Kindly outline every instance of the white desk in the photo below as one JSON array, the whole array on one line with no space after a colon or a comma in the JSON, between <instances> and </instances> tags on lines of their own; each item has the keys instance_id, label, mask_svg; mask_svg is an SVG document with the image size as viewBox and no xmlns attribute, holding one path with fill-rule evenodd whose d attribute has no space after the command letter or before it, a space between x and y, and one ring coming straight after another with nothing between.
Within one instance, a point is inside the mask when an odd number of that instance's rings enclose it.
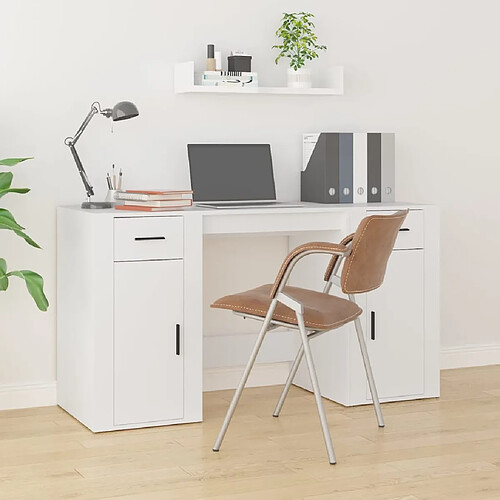
<instances>
[{"instance_id":1,"label":"white desk","mask_svg":"<svg viewBox=\"0 0 500 500\"><path fill-rule=\"evenodd\" d=\"M400 233L393 256L390 261L386 292L361 298L360 304L364 310L377 310L379 337L368 344L382 401L439 396L439 217L436 207L401 203L385 205L322 205L309 203L297 208L236 209L221 210L194 208L176 212L149 213L106 210L82 210L77 207L59 207L58 212L58 357L58 404L95 432L200 421L202 417L203 273L203 239L205 235L288 234L290 247L318 236L336 240L353 231L368 211L410 208L409 231ZM354 335L348 335L345 328L319 338L316 350L318 375L324 396L347 405L369 403L363 370ZM310 258L294 277L293 283L316 287L321 286L325 262ZM299 372L296 384L307 387L307 379Z\"/></svg>"}]
</instances>

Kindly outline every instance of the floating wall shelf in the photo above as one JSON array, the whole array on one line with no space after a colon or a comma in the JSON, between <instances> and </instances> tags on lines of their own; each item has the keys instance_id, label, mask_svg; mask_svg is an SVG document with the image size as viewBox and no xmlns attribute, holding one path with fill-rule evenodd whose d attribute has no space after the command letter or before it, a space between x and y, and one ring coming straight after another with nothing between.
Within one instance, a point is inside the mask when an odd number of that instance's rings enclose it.
<instances>
[{"instance_id":1,"label":"floating wall shelf","mask_svg":"<svg viewBox=\"0 0 500 500\"><path fill-rule=\"evenodd\" d=\"M176 93L209 93L254 94L271 94L294 95L343 95L343 66L337 66L330 68L329 72L332 80L332 87L307 88L302 89L283 87L235 87L226 86L222 87L210 86L203 86L195 83L194 61L179 63L175 65L174 88Z\"/></svg>"}]
</instances>

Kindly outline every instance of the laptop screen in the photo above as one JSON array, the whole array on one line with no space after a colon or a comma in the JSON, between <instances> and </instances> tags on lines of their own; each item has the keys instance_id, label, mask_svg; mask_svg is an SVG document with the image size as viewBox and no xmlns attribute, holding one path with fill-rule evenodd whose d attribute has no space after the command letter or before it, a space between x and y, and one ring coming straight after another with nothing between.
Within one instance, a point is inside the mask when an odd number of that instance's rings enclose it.
<instances>
[{"instance_id":1,"label":"laptop screen","mask_svg":"<svg viewBox=\"0 0 500 500\"><path fill-rule=\"evenodd\" d=\"M255 200L276 200L270 144L188 144L188 153L192 188L194 201L232 201Z\"/></svg>"}]
</instances>

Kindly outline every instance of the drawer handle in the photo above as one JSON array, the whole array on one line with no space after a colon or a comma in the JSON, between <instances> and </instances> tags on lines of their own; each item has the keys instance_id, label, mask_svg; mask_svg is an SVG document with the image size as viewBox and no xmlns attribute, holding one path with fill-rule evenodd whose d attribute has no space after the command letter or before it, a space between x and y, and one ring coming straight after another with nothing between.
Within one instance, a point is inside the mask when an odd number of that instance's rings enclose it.
<instances>
[{"instance_id":1,"label":"drawer handle","mask_svg":"<svg viewBox=\"0 0 500 500\"><path fill-rule=\"evenodd\" d=\"M400 228L399 231L402 232L409 232L410 230L410 228Z\"/></svg>"},{"instance_id":2,"label":"drawer handle","mask_svg":"<svg viewBox=\"0 0 500 500\"><path fill-rule=\"evenodd\" d=\"M371 311L371 340L374 341L375 341L376 337L375 324L375 311Z\"/></svg>"},{"instance_id":3,"label":"drawer handle","mask_svg":"<svg viewBox=\"0 0 500 500\"><path fill-rule=\"evenodd\" d=\"M134 237L135 241L147 241L160 240L164 240L166 239L165 236L158 236L154 237Z\"/></svg>"},{"instance_id":4,"label":"drawer handle","mask_svg":"<svg viewBox=\"0 0 500 500\"><path fill-rule=\"evenodd\" d=\"M180 354L180 324L176 324L176 355L179 356Z\"/></svg>"}]
</instances>

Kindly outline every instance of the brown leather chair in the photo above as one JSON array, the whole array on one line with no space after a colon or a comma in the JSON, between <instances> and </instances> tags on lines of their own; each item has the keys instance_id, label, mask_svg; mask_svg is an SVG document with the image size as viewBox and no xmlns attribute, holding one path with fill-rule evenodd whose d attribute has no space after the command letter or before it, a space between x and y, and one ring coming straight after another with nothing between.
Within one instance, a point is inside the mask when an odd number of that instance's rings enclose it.
<instances>
[{"instance_id":1,"label":"brown leather chair","mask_svg":"<svg viewBox=\"0 0 500 500\"><path fill-rule=\"evenodd\" d=\"M278 417L304 353L306 358L330 463L334 465L336 461L309 343L310 339L348 323L354 321L379 427L385 426L359 317L363 312L354 300L356 294L369 292L379 287L383 282L387 264L399 230L409 210L405 210L389 215L375 215L364 218L355 232L342 240L340 244L321 242L308 243L295 248L284 260L274 283L236 294L223 297L214 302L211 307L231 310L238 315L264 321L252 353L231 403L213 449L218 452L265 335L269 330L282 326L299 330L302 342L273 415ZM332 255L324 276L326 284L322 293L286 285L291 272L298 260L309 254L325 253ZM328 294L333 284L339 286L344 294L348 295L349 300ZM337 275L342 265L341 275Z\"/></svg>"}]
</instances>

